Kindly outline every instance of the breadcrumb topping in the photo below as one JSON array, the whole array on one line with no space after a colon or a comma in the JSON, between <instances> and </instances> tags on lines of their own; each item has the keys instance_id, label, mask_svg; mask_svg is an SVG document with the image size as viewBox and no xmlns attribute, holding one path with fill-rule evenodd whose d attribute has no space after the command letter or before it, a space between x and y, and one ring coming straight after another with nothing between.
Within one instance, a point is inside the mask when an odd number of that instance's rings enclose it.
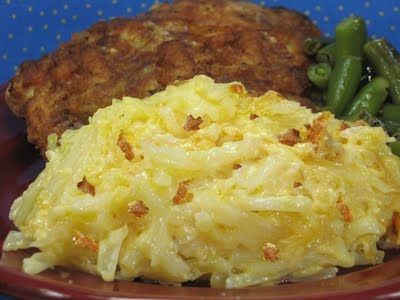
<instances>
[{"instance_id":1,"label":"breadcrumb topping","mask_svg":"<svg viewBox=\"0 0 400 300\"><path fill-rule=\"evenodd\" d=\"M184 128L186 131L190 131L199 130L200 128L199 126L203 123L203 119L200 117L195 118L191 115L189 115L186 120L186 122L184 126Z\"/></svg>"},{"instance_id":2,"label":"breadcrumb topping","mask_svg":"<svg viewBox=\"0 0 400 300\"><path fill-rule=\"evenodd\" d=\"M87 181L86 177L84 177L83 180L78 183L77 184L77 188L81 191L85 193L89 194L93 196L95 196L96 192L95 191L95 187Z\"/></svg>"},{"instance_id":3,"label":"breadcrumb topping","mask_svg":"<svg viewBox=\"0 0 400 300\"><path fill-rule=\"evenodd\" d=\"M180 182L177 189L177 192L173 199L174 204L181 204L190 201L193 195L190 193L188 193L187 186L189 183L189 181L182 181L184 182Z\"/></svg>"},{"instance_id":4,"label":"breadcrumb topping","mask_svg":"<svg viewBox=\"0 0 400 300\"><path fill-rule=\"evenodd\" d=\"M266 243L263 247L264 255L264 259L267 260L274 262L275 262L278 260L278 256L277 253L279 252L276 246L277 245L275 245L271 243Z\"/></svg>"},{"instance_id":5,"label":"breadcrumb topping","mask_svg":"<svg viewBox=\"0 0 400 300\"><path fill-rule=\"evenodd\" d=\"M136 217L140 218L141 217L145 215L149 212L149 208L141 201L135 201L128 204L128 212Z\"/></svg>"},{"instance_id":6,"label":"breadcrumb topping","mask_svg":"<svg viewBox=\"0 0 400 300\"><path fill-rule=\"evenodd\" d=\"M130 161L134 158L134 153L131 144L129 144L122 133L119 136L118 141L117 143L122 152L124 152L125 156L126 159Z\"/></svg>"},{"instance_id":7,"label":"breadcrumb topping","mask_svg":"<svg viewBox=\"0 0 400 300\"><path fill-rule=\"evenodd\" d=\"M251 112L249 119L252 120L259 118L259 115L252 113Z\"/></svg>"},{"instance_id":8,"label":"breadcrumb topping","mask_svg":"<svg viewBox=\"0 0 400 300\"><path fill-rule=\"evenodd\" d=\"M344 221L347 222L352 222L353 218L352 213L349 207L346 205L345 200L343 195L341 194L338 199L336 203L336 206L337 208L340 212Z\"/></svg>"},{"instance_id":9,"label":"breadcrumb topping","mask_svg":"<svg viewBox=\"0 0 400 300\"><path fill-rule=\"evenodd\" d=\"M283 144L290 146L293 146L298 143L301 142L300 136L300 132L296 129L292 128L294 129L290 129L283 133L278 136L279 141L282 145Z\"/></svg>"},{"instance_id":10,"label":"breadcrumb topping","mask_svg":"<svg viewBox=\"0 0 400 300\"><path fill-rule=\"evenodd\" d=\"M72 239L76 246L87 249L93 252L98 252L99 247L97 243L90 237L84 235L80 232L76 230L73 239Z\"/></svg>"}]
</instances>

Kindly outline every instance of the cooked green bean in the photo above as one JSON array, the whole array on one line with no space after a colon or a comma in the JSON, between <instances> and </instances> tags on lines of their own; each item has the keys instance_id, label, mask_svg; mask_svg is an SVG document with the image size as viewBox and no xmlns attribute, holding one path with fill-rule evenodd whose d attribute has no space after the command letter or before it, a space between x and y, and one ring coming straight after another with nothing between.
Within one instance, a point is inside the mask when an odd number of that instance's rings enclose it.
<instances>
[{"instance_id":1,"label":"cooked green bean","mask_svg":"<svg viewBox=\"0 0 400 300\"><path fill-rule=\"evenodd\" d=\"M392 153L398 156L400 156L400 142L398 141L394 142L388 143L388 145L391 149Z\"/></svg>"},{"instance_id":2,"label":"cooked green bean","mask_svg":"<svg viewBox=\"0 0 400 300\"><path fill-rule=\"evenodd\" d=\"M332 40L324 36L323 37L315 38L317 37L312 37L306 38L303 42L303 48L305 53L311 56L314 56L318 51L320 49L330 42Z\"/></svg>"},{"instance_id":3,"label":"cooked green bean","mask_svg":"<svg viewBox=\"0 0 400 300\"><path fill-rule=\"evenodd\" d=\"M310 81L316 86L322 89L323 89L327 88L329 80L330 75L332 70L329 64L325 63L321 63L319 64L314 64L310 66L308 70L307 75Z\"/></svg>"},{"instance_id":4,"label":"cooked green bean","mask_svg":"<svg viewBox=\"0 0 400 300\"><path fill-rule=\"evenodd\" d=\"M389 91L392 99L395 104L400 104L400 57L398 52L392 47L384 39L380 39L371 41L365 44L364 51L370 63L371 63L378 75L384 77L388 81L390 86Z\"/></svg>"},{"instance_id":5,"label":"cooked green bean","mask_svg":"<svg viewBox=\"0 0 400 300\"><path fill-rule=\"evenodd\" d=\"M337 115L341 115L341 114L349 103L351 102L354 96L357 91L362 73L362 60L358 57L351 56L346 58L342 58L337 61L329 80L328 89L327 99L326 104L326 109Z\"/></svg>"},{"instance_id":6,"label":"cooked green bean","mask_svg":"<svg viewBox=\"0 0 400 300\"><path fill-rule=\"evenodd\" d=\"M383 108L382 112L382 116L384 120L389 121L399 121L400 123L400 105L396 104L386 104Z\"/></svg>"},{"instance_id":7,"label":"cooked green bean","mask_svg":"<svg viewBox=\"0 0 400 300\"><path fill-rule=\"evenodd\" d=\"M382 123L383 128L384 128L389 135L392 136L400 137L400 122L398 121L394 121L384 120Z\"/></svg>"},{"instance_id":8,"label":"cooked green bean","mask_svg":"<svg viewBox=\"0 0 400 300\"><path fill-rule=\"evenodd\" d=\"M317 53L315 58L318 63L327 63L333 67L335 64L335 43L332 43L320 49Z\"/></svg>"},{"instance_id":9,"label":"cooked green bean","mask_svg":"<svg viewBox=\"0 0 400 300\"><path fill-rule=\"evenodd\" d=\"M348 120L354 121L361 118L363 114L367 114L370 116L375 116L378 112L382 106L386 99L388 95L388 91L389 83L385 79L380 77L376 77L369 83L362 88L357 94L354 98L352 103L344 115L344 118Z\"/></svg>"},{"instance_id":10,"label":"cooked green bean","mask_svg":"<svg viewBox=\"0 0 400 300\"><path fill-rule=\"evenodd\" d=\"M336 28L336 50L335 54L337 59L345 57L350 56L363 57L363 47L366 41L367 37L367 32L365 22L363 18L355 17L351 17L342 21Z\"/></svg>"}]
</instances>

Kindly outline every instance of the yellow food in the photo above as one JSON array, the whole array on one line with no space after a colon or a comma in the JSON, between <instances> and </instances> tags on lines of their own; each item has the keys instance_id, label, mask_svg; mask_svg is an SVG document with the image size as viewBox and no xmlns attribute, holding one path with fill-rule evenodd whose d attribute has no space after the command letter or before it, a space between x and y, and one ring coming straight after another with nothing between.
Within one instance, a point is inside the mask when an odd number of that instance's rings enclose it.
<instances>
[{"instance_id":1,"label":"yellow food","mask_svg":"<svg viewBox=\"0 0 400 300\"><path fill-rule=\"evenodd\" d=\"M104 280L147 278L170 284L178 284L210 274L210 286L227 288L275 284L284 278L293 281L334 277L338 267L381 263L385 252L377 249L378 241L390 246L400 244L396 235L386 233L392 222L393 213L399 210L400 188L400 161L385 144L391 140L380 127L374 128L358 123L342 123L327 112L315 114L295 102L286 100L274 91L253 99L239 83L216 84L208 77L198 76L191 80L179 83L142 101L126 97L99 111L90 119L90 123L78 130L65 132L59 141L49 137L48 162L44 170L21 197L14 202L10 216L20 231L12 231L3 245L5 250L35 247L41 250L23 261L24 271L33 274L57 265L101 275Z\"/></svg>"}]
</instances>

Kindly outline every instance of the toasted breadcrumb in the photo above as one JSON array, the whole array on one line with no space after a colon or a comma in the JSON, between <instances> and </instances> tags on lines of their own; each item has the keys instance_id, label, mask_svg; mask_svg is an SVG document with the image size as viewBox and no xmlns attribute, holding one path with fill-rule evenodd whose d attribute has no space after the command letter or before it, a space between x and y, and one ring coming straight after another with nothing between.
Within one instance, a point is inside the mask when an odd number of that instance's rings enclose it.
<instances>
[{"instance_id":1,"label":"toasted breadcrumb","mask_svg":"<svg viewBox=\"0 0 400 300\"><path fill-rule=\"evenodd\" d=\"M300 132L296 129L290 129L278 136L279 141L282 145L283 144L290 146L293 146L301 141L300 136Z\"/></svg>"},{"instance_id":2,"label":"toasted breadcrumb","mask_svg":"<svg viewBox=\"0 0 400 300\"><path fill-rule=\"evenodd\" d=\"M233 169L236 170L241 168L243 166L240 164L236 163L233 165Z\"/></svg>"},{"instance_id":3,"label":"toasted breadcrumb","mask_svg":"<svg viewBox=\"0 0 400 300\"><path fill-rule=\"evenodd\" d=\"M245 90L242 84L235 83L237 84L232 84L230 87L230 89L232 92L240 95L244 93L245 91Z\"/></svg>"},{"instance_id":4,"label":"toasted breadcrumb","mask_svg":"<svg viewBox=\"0 0 400 300\"><path fill-rule=\"evenodd\" d=\"M314 120L312 125L311 126L308 130L308 132L307 139L311 142L316 145L320 144L324 137L326 133L326 128L327 124L331 117L332 116L328 113L324 112L319 117Z\"/></svg>"},{"instance_id":5,"label":"toasted breadcrumb","mask_svg":"<svg viewBox=\"0 0 400 300\"><path fill-rule=\"evenodd\" d=\"M271 243L266 243L263 247L264 255L264 259L267 260L274 262L276 262L278 259L277 253L279 252L277 249L276 245L275 245Z\"/></svg>"},{"instance_id":6,"label":"toasted breadcrumb","mask_svg":"<svg viewBox=\"0 0 400 300\"><path fill-rule=\"evenodd\" d=\"M351 127L350 125L344 122L342 122L339 128L339 131L343 131Z\"/></svg>"},{"instance_id":7,"label":"toasted breadcrumb","mask_svg":"<svg viewBox=\"0 0 400 300\"><path fill-rule=\"evenodd\" d=\"M149 210L149 208L141 201L135 201L128 204L128 212L136 217L141 217L147 214Z\"/></svg>"},{"instance_id":8,"label":"toasted breadcrumb","mask_svg":"<svg viewBox=\"0 0 400 300\"><path fill-rule=\"evenodd\" d=\"M93 196L95 196L96 192L95 191L95 187L87 181L86 177L84 177L82 181L81 181L77 184L77 188L81 191L85 193L87 193Z\"/></svg>"},{"instance_id":9,"label":"toasted breadcrumb","mask_svg":"<svg viewBox=\"0 0 400 300\"><path fill-rule=\"evenodd\" d=\"M345 200L343 195L341 193L336 203L337 210L338 209L342 215L343 220L346 222L352 222L353 218L352 213L349 207L345 204Z\"/></svg>"},{"instance_id":10,"label":"toasted breadcrumb","mask_svg":"<svg viewBox=\"0 0 400 300\"><path fill-rule=\"evenodd\" d=\"M125 156L126 159L130 161L134 158L134 152L133 152L131 144L129 144L122 133L119 136L118 141L117 143L122 152L124 152Z\"/></svg>"},{"instance_id":11,"label":"toasted breadcrumb","mask_svg":"<svg viewBox=\"0 0 400 300\"><path fill-rule=\"evenodd\" d=\"M177 189L177 192L173 199L174 204L181 204L190 201L193 195L187 191L187 186L189 182L190 181L182 181L184 182L180 182Z\"/></svg>"},{"instance_id":12,"label":"toasted breadcrumb","mask_svg":"<svg viewBox=\"0 0 400 300\"><path fill-rule=\"evenodd\" d=\"M256 119L260 116L259 115L252 113L251 112L249 119L252 120Z\"/></svg>"},{"instance_id":13,"label":"toasted breadcrumb","mask_svg":"<svg viewBox=\"0 0 400 300\"><path fill-rule=\"evenodd\" d=\"M293 184L293 187L296 188L301 187L303 184L300 182L295 181Z\"/></svg>"},{"instance_id":14,"label":"toasted breadcrumb","mask_svg":"<svg viewBox=\"0 0 400 300\"><path fill-rule=\"evenodd\" d=\"M93 252L98 252L99 247L97 243L90 237L88 237L84 235L80 232L76 230L73 239L72 239L76 246L87 249Z\"/></svg>"},{"instance_id":15,"label":"toasted breadcrumb","mask_svg":"<svg viewBox=\"0 0 400 300\"><path fill-rule=\"evenodd\" d=\"M186 131L190 131L199 130L200 128L199 126L203 123L203 119L200 117L195 118L191 115L189 115L186 120L186 122L184 126L184 128Z\"/></svg>"}]
</instances>

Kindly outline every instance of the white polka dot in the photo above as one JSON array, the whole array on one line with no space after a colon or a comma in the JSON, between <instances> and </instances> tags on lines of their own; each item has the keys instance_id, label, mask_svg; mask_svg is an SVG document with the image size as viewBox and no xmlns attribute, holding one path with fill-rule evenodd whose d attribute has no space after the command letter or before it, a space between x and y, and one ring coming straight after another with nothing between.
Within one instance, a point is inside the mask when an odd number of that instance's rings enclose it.
<instances>
[{"instance_id":1,"label":"white polka dot","mask_svg":"<svg viewBox=\"0 0 400 300\"><path fill-rule=\"evenodd\" d=\"M73 15L72 18L72 20L76 21L78 18L78 16L77 15Z\"/></svg>"},{"instance_id":2,"label":"white polka dot","mask_svg":"<svg viewBox=\"0 0 400 300\"><path fill-rule=\"evenodd\" d=\"M354 17L356 15L354 13L350 13L349 16L350 17Z\"/></svg>"},{"instance_id":3,"label":"white polka dot","mask_svg":"<svg viewBox=\"0 0 400 300\"><path fill-rule=\"evenodd\" d=\"M33 11L33 7L31 6L28 7L28 12L32 13L31 12Z\"/></svg>"},{"instance_id":4,"label":"white polka dot","mask_svg":"<svg viewBox=\"0 0 400 300\"><path fill-rule=\"evenodd\" d=\"M329 17L328 16L324 16L323 20L326 22L330 21L329 20Z\"/></svg>"},{"instance_id":5,"label":"white polka dot","mask_svg":"<svg viewBox=\"0 0 400 300\"><path fill-rule=\"evenodd\" d=\"M378 37L374 34L372 35L371 36L372 39L376 39Z\"/></svg>"},{"instance_id":6,"label":"white polka dot","mask_svg":"<svg viewBox=\"0 0 400 300\"><path fill-rule=\"evenodd\" d=\"M42 16L46 15L45 14L45 12L44 11L40 11L39 15Z\"/></svg>"},{"instance_id":7,"label":"white polka dot","mask_svg":"<svg viewBox=\"0 0 400 300\"><path fill-rule=\"evenodd\" d=\"M44 24L43 27L44 30L47 30L49 26L47 25L49 24Z\"/></svg>"},{"instance_id":8,"label":"white polka dot","mask_svg":"<svg viewBox=\"0 0 400 300\"><path fill-rule=\"evenodd\" d=\"M98 10L97 13L98 16L102 16L103 15L103 11L102 10Z\"/></svg>"},{"instance_id":9,"label":"white polka dot","mask_svg":"<svg viewBox=\"0 0 400 300\"><path fill-rule=\"evenodd\" d=\"M307 10L305 12L304 10L304 14L307 16L310 16L310 12L311 11Z\"/></svg>"},{"instance_id":10,"label":"white polka dot","mask_svg":"<svg viewBox=\"0 0 400 300\"><path fill-rule=\"evenodd\" d=\"M383 11L379 11L378 14L381 18L382 17L385 15Z\"/></svg>"},{"instance_id":11,"label":"white polka dot","mask_svg":"<svg viewBox=\"0 0 400 300\"><path fill-rule=\"evenodd\" d=\"M118 0L112 0L112 4L114 4L114 5L118 3Z\"/></svg>"},{"instance_id":12,"label":"white polka dot","mask_svg":"<svg viewBox=\"0 0 400 300\"><path fill-rule=\"evenodd\" d=\"M365 22L368 26L369 25L371 24L371 20L367 19L366 18Z\"/></svg>"},{"instance_id":13,"label":"white polka dot","mask_svg":"<svg viewBox=\"0 0 400 300\"><path fill-rule=\"evenodd\" d=\"M328 38L329 36L330 38L331 34L330 32L326 32L325 34Z\"/></svg>"},{"instance_id":14,"label":"white polka dot","mask_svg":"<svg viewBox=\"0 0 400 300\"><path fill-rule=\"evenodd\" d=\"M317 20L313 20L312 22L315 26L316 24L317 26L318 22Z\"/></svg>"},{"instance_id":15,"label":"white polka dot","mask_svg":"<svg viewBox=\"0 0 400 300\"><path fill-rule=\"evenodd\" d=\"M66 18L62 18L60 21L62 24L66 24L67 22Z\"/></svg>"},{"instance_id":16,"label":"white polka dot","mask_svg":"<svg viewBox=\"0 0 400 300\"><path fill-rule=\"evenodd\" d=\"M265 6L266 2L265 4L265 1L260 1L260 5Z\"/></svg>"},{"instance_id":17,"label":"white polka dot","mask_svg":"<svg viewBox=\"0 0 400 300\"><path fill-rule=\"evenodd\" d=\"M8 58L7 54L3 54L2 57L3 60L7 60Z\"/></svg>"},{"instance_id":18,"label":"white polka dot","mask_svg":"<svg viewBox=\"0 0 400 300\"><path fill-rule=\"evenodd\" d=\"M343 11L344 10L344 6L343 5L339 5L338 8L339 11Z\"/></svg>"},{"instance_id":19,"label":"white polka dot","mask_svg":"<svg viewBox=\"0 0 400 300\"><path fill-rule=\"evenodd\" d=\"M15 36L11 33L8 34L8 39L13 39L14 37Z\"/></svg>"},{"instance_id":20,"label":"white polka dot","mask_svg":"<svg viewBox=\"0 0 400 300\"><path fill-rule=\"evenodd\" d=\"M68 4L64 4L63 8L64 10L68 10L69 8Z\"/></svg>"},{"instance_id":21,"label":"white polka dot","mask_svg":"<svg viewBox=\"0 0 400 300\"><path fill-rule=\"evenodd\" d=\"M61 40L61 34L57 34L56 37L57 40Z\"/></svg>"},{"instance_id":22,"label":"white polka dot","mask_svg":"<svg viewBox=\"0 0 400 300\"><path fill-rule=\"evenodd\" d=\"M33 31L33 27L32 26L28 26L28 28L27 28L29 32L32 32Z\"/></svg>"},{"instance_id":23,"label":"white polka dot","mask_svg":"<svg viewBox=\"0 0 400 300\"><path fill-rule=\"evenodd\" d=\"M54 14L52 15L58 15L58 10L57 9L53 9L52 13Z\"/></svg>"},{"instance_id":24,"label":"white polka dot","mask_svg":"<svg viewBox=\"0 0 400 300\"><path fill-rule=\"evenodd\" d=\"M7 5L11 4L11 0L5 0L5 2Z\"/></svg>"},{"instance_id":25,"label":"white polka dot","mask_svg":"<svg viewBox=\"0 0 400 300\"><path fill-rule=\"evenodd\" d=\"M43 46L41 46L40 49L41 52L45 52L46 50L47 49Z\"/></svg>"},{"instance_id":26,"label":"white polka dot","mask_svg":"<svg viewBox=\"0 0 400 300\"><path fill-rule=\"evenodd\" d=\"M369 1L366 1L364 4L365 7L368 8L372 5L371 4Z\"/></svg>"},{"instance_id":27,"label":"white polka dot","mask_svg":"<svg viewBox=\"0 0 400 300\"><path fill-rule=\"evenodd\" d=\"M400 8L396 6L393 8L394 13L395 12L399 12L400 10Z\"/></svg>"},{"instance_id":28,"label":"white polka dot","mask_svg":"<svg viewBox=\"0 0 400 300\"><path fill-rule=\"evenodd\" d=\"M396 26L395 25L391 25L389 29L392 31L395 31L396 30Z\"/></svg>"},{"instance_id":29,"label":"white polka dot","mask_svg":"<svg viewBox=\"0 0 400 300\"><path fill-rule=\"evenodd\" d=\"M127 13L131 13L132 12L132 8L130 7L129 6L126 10Z\"/></svg>"},{"instance_id":30,"label":"white polka dot","mask_svg":"<svg viewBox=\"0 0 400 300\"><path fill-rule=\"evenodd\" d=\"M321 7L318 5L316 6L315 7L316 12L317 11L321 11Z\"/></svg>"},{"instance_id":31,"label":"white polka dot","mask_svg":"<svg viewBox=\"0 0 400 300\"><path fill-rule=\"evenodd\" d=\"M23 54L24 52L25 54L28 50L28 48L24 47L22 49Z\"/></svg>"},{"instance_id":32,"label":"white polka dot","mask_svg":"<svg viewBox=\"0 0 400 300\"><path fill-rule=\"evenodd\" d=\"M146 3L144 2L141 3L141 8L145 8L146 7Z\"/></svg>"},{"instance_id":33,"label":"white polka dot","mask_svg":"<svg viewBox=\"0 0 400 300\"><path fill-rule=\"evenodd\" d=\"M14 71L17 71L18 70L18 66L16 65L13 66Z\"/></svg>"},{"instance_id":34,"label":"white polka dot","mask_svg":"<svg viewBox=\"0 0 400 300\"><path fill-rule=\"evenodd\" d=\"M85 6L88 10L89 9L93 6L89 3L86 3Z\"/></svg>"},{"instance_id":35,"label":"white polka dot","mask_svg":"<svg viewBox=\"0 0 400 300\"><path fill-rule=\"evenodd\" d=\"M17 16L14 12L12 15L11 13L11 17L14 21L17 17Z\"/></svg>"}]
</instances>

